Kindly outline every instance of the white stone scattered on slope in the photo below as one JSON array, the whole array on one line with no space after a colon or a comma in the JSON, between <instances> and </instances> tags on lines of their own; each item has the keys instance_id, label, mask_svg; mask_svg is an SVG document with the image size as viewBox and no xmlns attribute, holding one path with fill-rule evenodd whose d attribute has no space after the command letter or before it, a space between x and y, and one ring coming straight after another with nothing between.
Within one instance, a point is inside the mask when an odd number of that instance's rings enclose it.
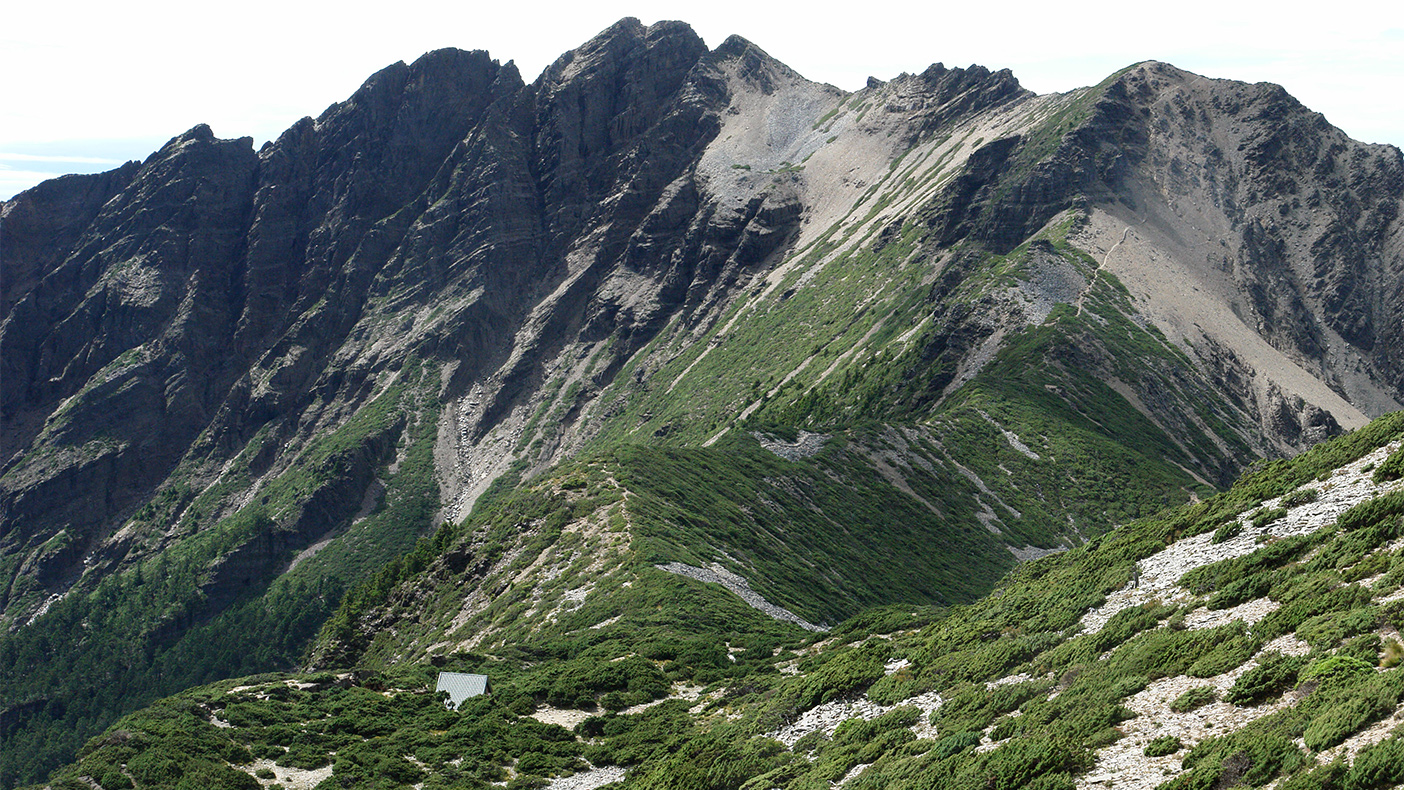
<instances>
[{"instance_id":1,"label":"white stone scattered on slope","mask_svg":"<svg viewBox=\"0 0 1404 790\"><path fill-rule=\"evenodd\" d=\"M918 739L935 739L937 735L937 728L930 721L932 715L943 703L942 697L936 692L928 692L900 702L898 706L913 706L919 709L920 715L917 722L910 729Z\"/></svg>"},{"instance_id":2,"label":"white stone scattered on slope","mask_svg":"<svg viewBox=\"0 0 1404 790\"><path fill-rule=\"evenodd\" d=\"M553 779L547 785L548 790L592 790L606 785L623 781L625 777L625 770L616 766L609 766L600 768L593 768L570 776Z\"/></svg>"},{"instance_id":3,"label":"white stone scattered on slope","mask_svg":"<svg viewBox=\"0 0 1404 790\"><path fill-rule=\"evenodd\" d=\"M993 681L990 681L985 684L987 689L991 691L1000 686L1022 683L1032 680L1031 676L1027 673L1020 673L1020 674L1002 677Z\"/></svg>"},{"instance_id":4,"label":"white stone scattered on slope","mask_svg":"<svg viewBox=\"0 0 1404 790\"><path fill-rule=\"evenodd\" d=\"M602 629L617 622L622 618L622 614L606 619L589 627L590 629L595 630Z\"/></svg>"},{"instance_id":5,"label":"white stone scattered on slope","mask_svg":"<svg viewBox=\"0 0 1404 790\"><path fill-rule=\"evenodd\" d=\"M1404 587L1401 587L1393 592L1376 599L1376 602L1380 604L1392 602L1397 600L1404 599Z\"/></svg>"},{"instance_id":6,"label":"white stone scattered on slope","mask_svg":"<svg viewBox=\"0 0 1404 790\"><path fill-rule=\"evenodd\" d=\"M762 448L785 460L796 461L811 457L817 453L832 436L825 434L819 434L801 430L796 441L792 443L783 442L775 438L759 432L752 432L753 436L758 440Z\"/></svg>"},{"instance_id":7,"label":"white stone scattered on slope","mask_svg":"<svg viewBox=\"0 0 1404 790\"><path fill-rule=\"evenodd\" d=\"M697 580L702 582L719 584L734 593L750 606L777 620L791 622L807 630L817 632L827 632L828 628L812 624L784 608L770 603L752 589L746 579L715 563L706 569L696 567L677 562L671 562L664 565L655 565L658 569Z\"/></svg>"},{"instance_id":8,"label":"white stone scattered on slope","mask_svg":"<svg viewBox=\"0 0 1404 790\"><path fill-rule=\"evenodd\" d=\"M1287 515L1261 528L1253 529L1249 517L1257 508L1251 509L1238 516L1243 531L1237 536L1218 544L1211 544L1212 532L1179 540L1160 552L1138 562L1139 580L1133 580L1124 588L1109 595L1103 605L1089 611L1081 620L1085 633L1097 633L1118 611L1157 600L1166 603L1184 603L1194 599L1192 594L1178 585L1179 579L1189 570L1226 559L1247 555L1260 548L1259 537L1269 535L1278 538L1311 533L1334 522L1340 514L1359 503L1404 486L1404 480L1381 486L1375 484L1363 467L1379 465L1401 443L1395 442L1374 451L1344 467L1327 481L1307 484L1320 492L1317 501L1291 508ZM1262 508L1272 508L1281 506L1279 498L1264 502Z\"/></svg>"},{"instance_id":9,"label":"white stone scattered on slope","mask_svg":"<svg viewBox=\"0 0 1404 790\"><path fill-rule=\"evenodd\" d=\"M985 753L990 752L1004 745L1006 741L994 741L993 732L1003 723L1005 718L1014 719L1023 715L1023 711L1017 709L998 717L981 731L981 741L975 748L975 753ZM987 683L987 689L993 687L997 683Z\"/></svg>"},{"instance_id":10,"label":"white stone scattered on slope","mask_svg":"<svg viewBox=\"0 0 1404 790\"><path fill-rule=\"evenodd\" d=\"M1017 434L1001 427L1001 431L1011 446L1017 451L1033 460L1041 460L1040 456L1021 441Z\"/></svg>"},{"instance_id":11,"label":"white stone scattered on slope","mask_svg":"<svg viewBox=\"0 0 1404 790\"><path fill-rule=\"evenodd\" d=\"M1221 698L1255 662L1250 661L1226 673L1205 679L1182 676L1159 679L1125 701L1125 706L1138 715L1118 726L1126 736L1097 752L1095 766L1076 781L1078 790L1099 790L1113 786L1118 790L1149 790L1181 773L1180 762L1186 751L1207 738L1239 729L1254 720L1278 711L1297 701L1289 694L1283 698L1253 707L1241 707L1219 701L1185 713L1171 712L1170 703L1193 687L1212 686ZM1161 757L1149 757L1144 754L1145 747L1150 741L1163 736L1178 736L1182 742L1182 749L1174 754Z\"/></svg>"},{"instance_id":12,"label":"white stone scattered on slope","mask_svg":"<svg viewBox=\"0 0 1404 790\"><path fill-rule=\"evenodd\" d=\"M854 779L873 764L871 763L861 763L851 768L839 781L830 783L830 788L840 788L844 786Z\"/></svg>"},{"instance_id":13,"label":"white stone scattered on slope","mask_svg":"<svg viewBox=\"0 0 1404 790\"><path fill-rule=\"evenodd\" d=\"M675 699L680 699L691 702L695 702L701 699L704 686L677 684L672 687L668 696L631 706L620 711L618 715L633 715L644 711L650 708Z\"/></svg>"},{"instance_id":14,"label":"white stone scattered on slope","mask_svg":"<svg viewBox=\"0 0 1404 790\"><path fill-rule=\"evenodd\" d=\"M1309 645L1295 635L1295 632L1278 637L1265 645L1259 655L1269 652L1276 652L1286 656L1306 656L1311 650Z\"/></svg>"},{"instance_id":15,"label":"white stone scattered on slope","mask_svg":"<svg viewBox=\"0 0 1404 790\"><path fill-rule=\"evenodd\" d=\"M66 594L54 593L49 596L31 616L30 615L25 624L34 622L45 615L53 605L64 598Z\"/></svg>"},{"instance_id":16,"label":"white stone scattered on slope","mask_svg":"<svg viewBox=\"0 0 1404 790\"><path fill-rule=\"evenodd\" d=\"M942 700L937 692L929 692L908 699L891 706L883 706L869 700L866 695L859 697L822 703L801 715L798 720L776 732L768 733L766 737L774 738L790 749L800 739L814 732L822 732L830 738L842 722L852 718L872 720L898 707L916 707L920 712L919 721L910 728L920 738L935 738L935 727L929 723L930 714L940 707Z\"/></svg>"},{"instance_id":17,"label":"white stone scattered on slope","mask_svg":"<svg viewBox=\"0 0 1404 790\"><path fill-rule=\"evenodd\" d=\"M313 770L306 770L278 765L273 760L265 759L256 759L252 764L240 767L252 776L260 769L268 769L274 772L275 776L272 782L280 784L287 790L311 790L332 775L333 768L330 764L321 768Z\"/></svg>"},{"instance_id":18,"label":"white stone scattered on slope","mask_svg":"<svg viewBox=\"0 0 1404 790\"><path fill-rule=\"evenodd\" d=\"M1258 622L1272 612L1280 608L1280 604L1264 597L1240 604L1230 608L1219 610L1211 610L1206 607L1201 607L1190 612L1185 618L1184 624L1187 629L1193 630L1212 629L1238 620L1250 626Z\"/></svg>"},{"instance_id":19,"label":"white stone scattered on slope","mask_svg":"<svg viewBox=\"0 0 1404 790\"><path fill-rule=\"evenodd\" d=\"M541 706L528 715L541 723L558 725L567 729L572 729L594 714L581 710L556 708L551 706Z\"/></svg>"},{"instance_id":20,"label":"white stone scattered on slope","mask_svg":"<svg viewBox=\"0 0 1404 790\"><path fill-rule=\"evenodd\" d=\"M842 722L852 718L867 720L875 719L889 709L872 702L865 696L854 699L836 700L820 704L802 714L798 720L769 736L790 748L801 738L819 730L830 737Z\"/></svg>"},{"instance_id":21,"label":"white stone scattered on slope","mask_svg":"<svg viewBox=\"0 0 1404 790\"><path fill-rule=\"evenodd\" d=\"M1078 790L1099 790L1113 786L1119 790L1149 790L1181 773L1180 760L1185 751L1208 738L1241 728L1252 721L1296 703L1300 698L1295 691L1262 705L1242 708L1220 701L1183 714L1170 711L1170 702L1191 688L1211 684L1221 697L1256 662L1249 662L1211 680L1181 677L1157 680L1124 703L1138 715L1119 727L1126 737L1097 752L1095 767L1077 781ZM1256 507L1238 516L1244 531L1237 537L1215 546L1209 543L1212 533L1184 539L1138 564L1140 579L1108 597L1107 602L1084 615L1083 624L1088 633L1098 631L1117 611L1151 601L1176 602L1194 599L1190 592L1177 586L1180 576L1196 567L1250 553L1260 547L1259 537L1307 534L1334 522L1342 512L1361 502L1404 486L1404 481L1382 486L1375 484L1364 467L1378 465L1401 444L1397 442L1368 454L1340 470L1328 480L1307 484L1321 492L1317 501L1291 509L1288 515L1262 529L1254 530L1248 518ZM1188 628L1210 628L1240 620L1251 626L1279 606L1264 597L1217 613L1200 607L1185 617ZM1351 737L1344 743L1317 756L1324 763L1341 756L1351 760L1364 747L1385 739L1404 719L1404 706L1389 718ZM1311 648L1294 634L1286 634L1265 645L1258 657L1270 652L1296 656L1306 655ZM1181 738L1182 751L1159 758L1146 757L1143 749L1152 739L1169 735ZM1280 507L1280 500L1269 500L1262 507Z\"/></svg>"},{"instance_id":22,"label":"white stone scattered on slope","mask_svg":"<svg viewBox=\"0 0 1404 790\"><path fill-rule=\"evenodd\" d=\"M1007 429L982 410L977 410L981 417L998 430L1000 431L1012 448L1029 458L1033 460L1041 460L1041 457L1024 443L1016 433Z\"/></svg>"}]
</instances>

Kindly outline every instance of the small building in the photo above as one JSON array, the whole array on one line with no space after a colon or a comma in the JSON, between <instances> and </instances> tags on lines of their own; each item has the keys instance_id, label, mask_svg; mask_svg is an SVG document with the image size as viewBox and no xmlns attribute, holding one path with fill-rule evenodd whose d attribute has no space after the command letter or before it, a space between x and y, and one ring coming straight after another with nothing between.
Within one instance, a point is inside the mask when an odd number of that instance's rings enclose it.
<instances>
[{"instance_id":1,"label":"small building","mask_svg":"<svg viewBox=\"0 0 1404 790\"><path fill-rule=\"evenodd\" d=\"M466 699L490 693L489 679L487 675L451 672L440 672L437 679L436 692L448 691L449 698L446 704L450 709L457 710Z\"/></svg>"}]
</instances>

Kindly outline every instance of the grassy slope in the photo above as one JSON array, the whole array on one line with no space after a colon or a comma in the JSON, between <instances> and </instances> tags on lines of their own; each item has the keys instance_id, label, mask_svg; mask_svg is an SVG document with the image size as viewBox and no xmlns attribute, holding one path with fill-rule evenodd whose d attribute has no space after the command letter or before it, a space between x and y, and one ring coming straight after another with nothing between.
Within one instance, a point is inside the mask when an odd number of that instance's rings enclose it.
<instances>
[{"instance_id":1,"label":"grassy slope","mask_svg":"<svg viewBox=\"0 0 1404 790\"><path fill-rule=\"evenodd\" d=\"M747 579L759 594L811 621L836 622L871 607L890 603L947 604L975 600L1014 560L996 539L971 516L973 488L963 477L933 465L908 467L905 479L924 504L875 473L858 440L835 436L815 457L788 462L762 449L754 438L733 436L713 448L657 448L625 446L570 464L479 509L462 525L447 528L351 597L329 626L321 663L346 664L367 653L375 663L422 655L430 646L456 644L475 638L488 645L523 644L564 637L615 616L631 617L643 604L637 600L659 575L654 566L675 561L702 568L716 562ZM363 634L392 622L396 631L372 645ZM461 618L465 594L482 598ZM565 604L567 590L579 606Z\"/></svg>"},{"instance_id":2,"label":"grassy slope","mask_svg":"<svg viewBox=\"0 0 1404 790\"><path fill-rule=\"evenodd\" d=\"M1188 607L1154 602L1124 610L1094 635L1075 627L1084 613L1127 585L1136 562L1185 537L1216 530L1232 516L1254 512L1262 502L1319 485L1338 467L1404 435L1404 415L1395 414L1292 460L1263 465L1225 494L1136 522L1077 549L1018 566L989 598L943 611L922 629L917 609L874 612L845 623L822 645L804 648L801 633L742 608L733 597L665 574L646 571L630 621L493 652L382 664L345 677L253 678L236 692L233 680L182 694L130 717L84 748L82 761L66 769L54 786L77 788L83 776L111 789L133 778L142 786L174 787L184 774L212 787L251 786L231 769L262 757L288 768L334 765L329 787L476 787L517 774L513 787L534 786L540 777L609 764L634 765L627 784L640 787L823 788L859 764L872 764L851 783L855 787L1072 787L1072 777L1090 767L1096 750L1116 740L1126 698L1157 678L1185 674L1204 678L1239 664L1272 636L1294 632L1314 649L1299 661L1264 660L1226 695L1244 707L1275 698L1298 682L1300 701L1241 729L1206 739L1185 754L1176 789L1263 782L1284 774L1293 788L1374 788L1404 781L1404 741L1397 735L1346 764L1313 766L1312 753L1330 747L1393 709L1404 694L1404 670L1372 668L1398 659L1370 631L1383 621L1404 626L1404 609L1373 602L1404 584L1404 558L1394 544L1404 532L1404 495L1390 494L1359 505L1315 533L1268 543L1247 557L1202 567L1182 581L1213 609L1259 588L1283 606L1249 631L1234 625L1196 631L1174 625ZM814 705L863 691L875 703L897 706L871 721L856 720L787 749L765 736ZM669 702L625 715L604 712L571 732L522 717L544 703L614 709L664 695L670 682L711 684L694 716L685 702ZM489 671L498 691L460 714L444 714L424 688L438 667ZM947 701L934 715L935 739L918 739L909 729L920 714L902 701L933 690ZM500 527L526 514L520 493L498 503ZM1023 672L1033 679L987 694L984 682ZM1376 471L1378 480L1398 476L1402 450ZM589 470L579 470L584 497L590 496ZM883 668L898 657L908 663L897 673ZM595 610L574 626L607 615ZM777 671L797 661L798 675Z\"/></svg>"}]
</instances>

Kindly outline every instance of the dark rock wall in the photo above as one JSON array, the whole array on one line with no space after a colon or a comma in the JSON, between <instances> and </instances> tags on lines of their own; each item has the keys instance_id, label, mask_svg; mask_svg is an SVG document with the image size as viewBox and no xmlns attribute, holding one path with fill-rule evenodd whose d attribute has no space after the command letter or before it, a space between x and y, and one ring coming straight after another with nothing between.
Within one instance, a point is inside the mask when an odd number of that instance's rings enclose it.
<instances>
[{"instance_id":1,"label":"dark rock wall","mask_svg":"<svg viewBox=\"0 0 1404 790\"><path fill-rule=\"evenodd\" d=\"M0 488L0 556L10 578L62 529L75 548L47 554L46 587L60 589L82 570L81 562L182 462L206 483L263 428L289 450L346 420L412 355L456 366L444 395L452 396L506 363L479 432L528 395L543 363L577 332L626 334L619 354L644 344L700 281L712 277L733 254L754 263L778 246L772 226L793 224L798 207L755 206L745 216L717 219L688 173L718 126L714 116L727 93L700 38L685 25L624 20L554 64L531 86L482 52L440 51L378 71L347 101L299 122L256 154L247 140L221 141L201 126L175 139L139 167L49 184L5 204L6 259L3 398L5 464ZM273 550L240 550L212 577L248 579L264 573L279 553L310 542L350 512L307 505ZM655 277L662 295L643 315L596 290L617 264ZM278 472L295 453L272 453L254 460L252 473ZM363 490L370 479L359 473L344 493ZM710 244L717 248L704 255L675 255ZM230 597L211 591L211 606Z\"/></svg>"}]
</instances>

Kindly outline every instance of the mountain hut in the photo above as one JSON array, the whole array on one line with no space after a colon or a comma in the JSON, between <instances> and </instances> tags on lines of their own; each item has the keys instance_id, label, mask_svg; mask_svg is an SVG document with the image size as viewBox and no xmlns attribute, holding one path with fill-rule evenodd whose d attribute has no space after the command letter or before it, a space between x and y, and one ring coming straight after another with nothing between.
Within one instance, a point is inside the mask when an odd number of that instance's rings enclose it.
<instances>
[{"instance_id":1,"label":"mountain hut","mask_svg":"<svg viewBox=\"0 0 1404 790\"><path fill-rule=\"evenodd\" d=\"M466 699L490 693L489 679L487 675L451 672L440 672L437 679L436 692L446 691L450 694L446 705L456 711Z\"/></svg>"}]
</instances>

